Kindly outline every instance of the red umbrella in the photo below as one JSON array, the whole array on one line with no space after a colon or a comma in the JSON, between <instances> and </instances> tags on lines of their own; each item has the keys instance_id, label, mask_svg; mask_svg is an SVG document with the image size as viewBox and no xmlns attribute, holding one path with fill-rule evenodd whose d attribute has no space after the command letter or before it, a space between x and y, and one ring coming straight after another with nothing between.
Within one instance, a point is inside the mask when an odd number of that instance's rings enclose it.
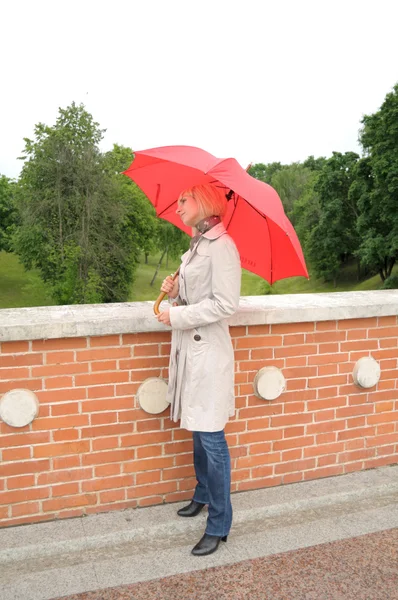
<instances>
[{"instance_id":1,"label":"red umbrella","mask_svg":"<svg viewBox=\"0 0 398 600\"><path fill-rule=\"evenodd\" d=\"M196 185L210 183L224 186L230 198L227 212L223 220L228 232L234 240L240 254L242 267L264 278L271 284L278 280L294 276L309 276L301 247L293 227L285 214L282 203L277 193L271 186L252 177L243 169L235 159L219 159L201 149L187 146L167 146L134 152L134 161L124 173L138 185L154 205L157 215L191 235L191 230L183 225L175 211L180 193Z\"/></svg>"}]
</instances>

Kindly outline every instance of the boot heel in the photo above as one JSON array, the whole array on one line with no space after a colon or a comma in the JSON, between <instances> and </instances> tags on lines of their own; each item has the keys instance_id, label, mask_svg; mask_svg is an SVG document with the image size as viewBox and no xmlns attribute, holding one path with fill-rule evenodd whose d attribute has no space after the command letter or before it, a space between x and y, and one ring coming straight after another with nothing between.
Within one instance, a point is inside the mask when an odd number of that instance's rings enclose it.
<instances>
[{"instance_id":1,"label":"boot heel","mask_svg":"<svg viewBox=\"0 0 398 600\"><path fill-rule=\"evenodd\" d=\"M221 538L222 543L223 542L227 542L228 536L225 536Z\"/></svg>"}]
</instances>

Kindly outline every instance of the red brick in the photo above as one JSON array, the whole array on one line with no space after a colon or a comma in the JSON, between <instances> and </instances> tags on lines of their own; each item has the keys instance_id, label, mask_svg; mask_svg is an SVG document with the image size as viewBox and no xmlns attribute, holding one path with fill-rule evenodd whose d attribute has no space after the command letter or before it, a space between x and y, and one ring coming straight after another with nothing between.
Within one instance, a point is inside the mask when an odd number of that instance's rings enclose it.
<instances>
[{"instance_id":1,"label":"red brick","mask_svg":"<svg viewBox=\"0 0 398 600\"><path fill-rule=\"evenodd\" d=\"M47 352L52 350L61 351L67 349L74 349L87 347L87 338L64 338L60 339L34 340L32 343L32 351L42 351Z\"/></svg>"},{"instance_id":2,"label":"red brick","mask_svg":"<svg viewBox=\"0 0 398 600\"><path fill-rule=\"evenodd\" d=\"M91 337L90 340L90 347L113 346L119 346L121 341L120 336L120 335L116 334L118 335L111 335L99 336Z\"/></svg>"},{"instance_id":3,"label":"red brick","mask_svg":"<svg viewBox=\"0 0 398 600\"><path fill-rule=\"evenodd\" d=\"M4 449L2 453L2 461L5 462L17 460L29 459L31 456L31 449L25 446L24 447L20 447L9 449Z\"/></svg>"},{"instance_id":4,"label":"red brick","mask_svg":"<svg viewBox=\"0 0 398 600\"><path fill-rule=\"evenodd\" d=\"M29 369L25 367L20 367L16 368L0 368L0 377L2 381L11 380L15 380L27 378L29 377Z\"/></svg>"},{"instance_id":5,"label":"red brick","mask_svg":"<svg viewBox=\"0 0 398 600\"><path fill-rule=\"evenodd\" d=\"M17 433L14 435L4 436L0 436L0 447L6 448L12 446L28 446L36 444L43 444L50 441L50 435L48 432L44 433L30 433L25 432L21 433Z\"/></svg>"},{"instance_id":6,"label":"red brick","mask_svg":"<svg viewBox=\"0 0 398 600\"><path fill-rule=\"evenodd\" d=\"M77 454L87 452L89 452L90 448L90 444L87 440L86 442L80 441L73 441L75 442L63 443L46 444L42 445L33 447L34 457L36 458L40 458L56 456L62 456L70 454Z\"/></svg>"},{"instance_id":7,"label":"red brick","mask_svg":"<svg viewBox=\"0 0 398 600\"><path fill-rule=\"evenodd\" d=\"M60 403L51 405L51 416L57 416L75 414L79 413L79 404L76 402L69 402L67 403Z\"/></svg>"},{"instance_id":8,"label":"red brick","mask_svg":"<svg viewBox=\"0 0 398 600\"><path fill-rule=\"evenodd\" d=\"M239 335L243 337L244 336L248 335L252 336L259 335L264 335L269 334L271 330L271 326L269 325L256 325L252 326L248 326L246 332L246 327L237 327L232 329L234 330L236 334L239 330Z\"/></svg>"},{"instance_id":9,"label":"red brick","mask_svg":"<svg viewBox=\"0 0 398 600\"><path fill-rule=\"evenodd\" d=\"M72 377L64 376L60 376L58 377L54 377L46 378L45 381L45 388L48 389L60 389L72 387L73 383L73 381Z\"/></svg>"},{"instance_id":10,"label":"red brick","mask_svg":"<svg viewBox=\"0 0 398 600\"><path fill-rule=\"evenodd\" d=\"M93 474L92 468L83 468L74 469L73 468L66 470L62 470L52 471L45 473L38 474L37 485L51 485L55 483L59 483L79 481L92 478Z\"/></svg>"},{"instance_id":11,"label":"red brick","mask_svg":"<svg viewBox=\"0 0 398 600\"><path fill-rule=\"evenodd\" d=\"M344 431L338 432L338 440L348 440L360 437L364 437L370 439L375 433L375 427L363 427L361 428L355 428Z\"/></svg>"},{"instance_id":12,"label":"red brick","mask_svg":"<svg viewBox=\"0 0 398 600\"><path fill-rule=\"evenodd\" d=\"M43 418L39 417L34 420L32 424L32 429L36 431L47 431L53 429L57 429L77 427L81 427L89 424L89 419L88 415L78 414L73 414L71 415L62 416L56 417L49 417Z\"/></svg>"},{"instance_id":13,"label":"red brick","mask_svg":"<svg viewBox=\"0 0 398 600\"><path fill-rule=\"evenodd\" d=\"M43 354L31 354L7 355L0 355L0 367L14 367L23 366L38 365L43 364Z\"/></svg>"},{"instance_id":14,"label":"red brick","mask_svg":"<svg viewBox=\"0 0 398 600\"><path fill-rule=\"evenodd\" d=\"M321 354L313 356L308 356L308 365L327 365L331 364L344 362L348 361L349 356L348 353L336 353L332 354Z\"/></svg>"},{"instance_id":15,"label":"red brick","mask_svg":"<svg viewBox=\"0 0 398 600\"><path fill-rule=\"evenodd\" d=\"M74 495L79 493L79 484L77 483L68 483L64 484L58 485L53 485L51 489L52 489L52 497L65 496L69 496Z\"/></svg>"},{"instance_id":16,"label":"red brick","mask_svg":"<svg viewBox=\"0 0 398 600\"><path fill-rule=\"evenodd\" d=\"M134 334L123 334L122 339L122 343L125 344L133 345L158 342L169 342L171 337L171 332L167 331L167 332L136 333Z\"/></svg>"},{"instance_id":17,"label":"red brick","mask_svg":"<svg viewBox=\"0 0 398 600\"><path fill-rule=\"evenodd\" d=\"M155 494L164 494L173 492L177 490L177 481L168 481L142 486L135 486L127 490L127 498L142 498L146 496L151 496Z\"/></svg>"},{"instance_id":18,"label":"red brick","mask_svg":"<svg viewBox=\"0 0 398 600\"><path fill-rule=\"evenodd\" d=\"M172 437L171 431L155 431L151 433L137 433L124 436L121 439L121 447L132 446L139 446L148 445L156 443L162 443L171 441Z\"/></svg>"},{"instance_id":19,"label":"red brick","mask_svg":"<svg viewBox=\"0 0 398 600\"><path fill-rule=\"evenodd\" d=\"M334 465L329 467L319 468L304 472L304 480L310 480L320 478L335 476L343 474L344 470L343 466Z\"/></svg>"},{"instance_id":20,"label":"red brick","mask_svg":"<svg viewBox=\"0 0 398 600\"><path fill-rule=\"evenodd\" d=\"M315 323L316 327L316 331L331 331L336 330L337 326L337 321L320 321L322 322L317 322Z\"/></svg>"},{"instance_id":21,"label":"red brick","mask_svg":"<svg viewBox=\"0 0 398 600\"><path fill-rule=\"evenodd\" d=\"M369 318L349 319L338 321L338 328L339 330L343 329L347 329L368 328L377 326L377 317L373 317Z\"/></svg>"},{"instance_id":22,"label":"red brick","mask_svg":"<svg viewBox=\"0 0 398 600\"><path fill-rule=\"evenodd\" d=\"M193 477L195 474L193 465L189 465L191 466L173 468L169 469L164 469L162 473L162 480L165 481L169 480L180 479L188 477Z\"/></svg>"},{"instance_id":23,"label":"red brick","mask_svg":"<svg viewBox=\"0 0 398 600\"><path fill-rule=\"evenodd\" d=\"M117 448L119 447L119 438L117 437L109 437L101 438L100 436L100 438L92 440L92 450L94 451Z\"/></svg>"},{"instance_id":24,"label":"red brick","mask_svg":"<svg viewBox=\"0 0 398 600\"><path fill-rule=\"evenodd\" d=\"M70 441L79 439L79 430L72 428L70 429L63 429L56 431L53 432L53 441L55 442L66 441Z\"/></svg>"},{"instance_id":25,"label":"red brick","mask_svg":"<svg viewBox=\"0 0 398 600\"><path fill-rule=\"evenodd\" d=\"M14 354L19 353L29 353L29 341L12 341L8 342L1 342L1 354L12 353Z\"/></svg>"},{"instance_id":26,"label":"red brick","mask_svg":"<svg viewBox=\"0 0 398 600\"><path fill-rule=\"evenodd\" d=\"M298 333L307 332L311 332L315 330L315 326L314 322L305 322L301 323L274 324L271 325L271 334L286 334L300 332Z\"/></svg>"},{"instance_id":27,"label":"red brick","mask_svg":"<svg viewBox=\"0 0 398 600\"><path fill-rule=\"evenodd\" d=\"M141 459L142 458L154 457L159 456L162 454L162 446L160 445L151 445L149 446L145 446L137 448L137 458Z\"/></svg>"},{"instance_id":28,"label":"red brick","mask_svg":"<svg viewBox=\"0 0 398 600\"><path fill-rule=\"evenodd\" d=\"M97 477L104 477L113 475L117 475L121 474L121 464L113 463L112 464L102 465L100 465L94 468L94 476Z\"/></svg>"},{"instance_id":29,"label":"red brick","mask_svg":"<svg viewBox=\"0 0 398 600\"><path fill-rule=\"evenodd\" d=\"M304 447L313 445L315 440L314 436L306 436L298 438L285 439L273 442L273 450L276 451L281 450L285 450L291 448Z\"/></svg>"},{"instance_id":30,"label":"red brick","mask_svg":"<svg viewBox=\"0 0 398 600\"><path fill-rule=\"evenodd\" d=\"M17 504L11 507L12 515L14 517L16 517L36 514L40 513L40 502L27 502L25 503Z\"/></svg>"},{"instance_id":31,"label":"red brick","mask_svg":"<svg viewBox=\"0 0 398 600\"><path fill-rule=\"evenodd\" d=\"M103 451L92 453L86 454L82 456L82 463L84 466L89 465L97 465L105 463L117 462L124 461L129 461L134 459L134 449L127 448L127 449L120 450L122 449Z\"/></svg>"},{"instance_id":32,"label":"red brick","mask_svg":"<svg viewBox=\"0 0 398 600\"><path fill-rule=\"evenodd\" d=\"M22 489L3 492L0 493L0 504L3 505L8 504L12 504L22 502L29 500L36 500L46 498L48 498L50 494L50 487L40 488Z\"/></svg>"},{"instance_id":33,"label":"red brick","mask_svg":"<svg viewBox=\"0 0 398 600\"><path fill-rule=\"evenodd\" d=\"M126 434L131 432L131 423L113 423L111 424L94 426L90 427L83 427L81 430L81 439L92 438L101 438L104 436L114 436L119 435Z\"/></svg>"},{"instance_id":34,"label":"red brick","mask_svg":"<svg viewBox=\"0 0 398 600\"><path fill-rule=\"evenodd\" d=\"M74 351L61 351L57 352L46 352L46 365L54 364L58 364L73 363L75 360L75 355Z\"/></svg>"},{"instance_id":35,"label":"red brick","mask_svg":"<svg viewBox=\"0 0 398 600\"><path fill-rule=\"evenodd\" d=\"M9 477L7 480L7 488L8 490L34 487L35 483L35 475L31 474L32 475L19 475L16 477Z\"/></svg>"},{"instance_id":36,"label":"red brick","mask_svg":"<svg viewBox=\"0 0 398 600\"><path fill-rule=\"evenodd\" d=\"M32 367L32 377L51 377L64 375L84 373L88 373L88 363L68 363L70 364L54 365L49 365L34 367ZM50 386L48 385L45 387L60 387L55 385ZM70 385L66 385L65 387L70 387Z\"/></svg>"},{"instance_id":37,"label":"red brick","mask_svg":"<svg viewBox=\"0 0 398 600\"><path fill-rule=\"evenodd\" d=\"M271 427L285 427L285 426L311 423L313 419L312 413L303 413L299 414L283 415L279 416L271 417Z\"/></svg>"},{"instance_id":38,"label":"red brick","mask_svg":"<svg viewBox=\"0 0 398 600\"><path fill-rule=\"evenodd\" d=\"M277 465L275 465L275 474L277 475L281 474L307 470L315 468L316 464L316 459L308 459L306 460L302 460L289 462L285 462Z\"/></svg>"},{"instance_id":39,"label":"red brick","mask_svg":"<svg viewBox=\"0 0 398 600\"><path fill-rule=\"evenodd\" d=\"M75 383L76 387L83 386L88 386L105 385L103 384L126 382L129 378L128 372L122 371L111 371L107 372L99 372L80 375L75 376Z\"/></svg>"},{"instance_id":40,"label":"red brick","mask_svg":"<svg viewBox=\"0 0 398 600\"><path fill-rule=\"evenodd\" d=\"M93 492L106 489L111 489L115 488L128 487L134 485L134 478L130 475L122 475L115 477L102 477L99 479L94 479L87 481L82 481L82 492Z\"/></svg>"},{"instance_id":41,"label":"red brick","mask_svg":"<svg viewBox=\"0 0 398 600\"><path fill-rule=\"evenodd\" d=\"M308 355L306 356L317 354L318 350L316 345L305 344L307 345L289 347L285 348L274 348L274 354L275 358L280 358L294 356L299 356Z\"/></svg>"},{"instance_id":42,"label":"red brick","mask_svg":"<svg viewBox=\"0 0 398 600\"><path fill-rule=\"evenodd\" d=\"M63 469L69 469L73 468L80 467L80 455L69 455L71 456L53 457L53 466L54 470Z\"/></svg>"},{"instance_id":43,"label":"red brick","mask_svg":"<svg viewBox=\"0 0 398 600\"><path fill-rule=\"evenodd\" d=\"M47 501L43 501L43 512L49 512L60 511L66 508L73 507L91 505L96 504L97 500L96 494L84 494L80 495L71 496L66 498L59 498L51 499Z\"/></svg>"}]
</instances>

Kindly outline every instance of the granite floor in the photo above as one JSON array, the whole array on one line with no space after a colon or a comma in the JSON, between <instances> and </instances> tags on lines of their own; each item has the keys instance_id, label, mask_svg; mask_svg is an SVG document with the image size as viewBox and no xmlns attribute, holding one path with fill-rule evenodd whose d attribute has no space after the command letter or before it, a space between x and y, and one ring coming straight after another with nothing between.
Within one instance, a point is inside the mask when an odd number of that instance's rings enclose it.
<instances>
[{"instance_id":1,"label":"granite floor","mask_svg":"<svg viewBox=\"0 0 398 600\"><path fill-rule=\"evenodd\" d=\"M211 568L139 583L62 597L63 600L355 600L398 600L398 527L353 538L341 540L219 567Z\"/></svg>"}]
</instances>

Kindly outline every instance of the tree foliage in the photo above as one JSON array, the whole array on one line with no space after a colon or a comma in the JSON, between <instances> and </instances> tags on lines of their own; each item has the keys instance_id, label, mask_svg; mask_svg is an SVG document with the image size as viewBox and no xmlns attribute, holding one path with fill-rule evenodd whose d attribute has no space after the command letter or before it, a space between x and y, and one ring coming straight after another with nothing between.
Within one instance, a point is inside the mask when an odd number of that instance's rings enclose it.
<instances>
[{"instance_id":1,"label":"tree foliage","mask_svg":"<svg viewBox=\"0 0 398 600\"><path fill-rule=\"evenodd\" d=\"M357 226L361 241L358 253L362 263L378 271L383 281L391 276L392 269L398 258L398 84L396 84L392 92L387 95L380 109L372 115L364 116L360 139L366 155L357 169L357 181L351 192L352 197L356 199L360 212Z\"/></svg>"},{"instance_id":2,"label":"tree foliage","mask_svg":"<svg viewBox=\"0 0 398 600\"><path fill-rule=\"evenodd\" d=\"M353 256L359 245L359 241L356 226L356 220L358 216L358 210L353 198L349 196L349 190L354 178L354 168L360 156L350 151L344 154L334 152L331 158L327 160L321 170L314 186L314 191L318 194L320 206L319 221L313 228L308 239L307 249L311 265L317 275L329 280L335 281L343 263L349 258Z\"/></svg>"},{"instance_id":3,"label":"tree foliage","mask_svg":"<svg viewBox=\"0 0 398 600\"><path fill-rule=\"evenodd\" d=\"M5 176L0 174L0 250L11 251L11 239L16 223L17 215L14 204L14 199L15 183Z\"/></svg>"},{"instance_id":4,"label":"tree foliage","mask_svg":"<svg viewBox=\"0 0 398 600\"><path fill-rule=\"evenodd\" d=\"M55 125L50 127L40 123L35 127L33 140L25 138L24 165L19 183L17 197L21 223L15 235L15 248L26 268L36 267L40 270L42 277L50 286L55 299L59 304L72 303L126 301L134 273L138 249L136 237L131 227L130 216L130 207L122 192L120 182L107 176L106 162L97 147L104 133L84 107L73 103L69 108L61 109Z\"/></svg>"}]
</instances>

